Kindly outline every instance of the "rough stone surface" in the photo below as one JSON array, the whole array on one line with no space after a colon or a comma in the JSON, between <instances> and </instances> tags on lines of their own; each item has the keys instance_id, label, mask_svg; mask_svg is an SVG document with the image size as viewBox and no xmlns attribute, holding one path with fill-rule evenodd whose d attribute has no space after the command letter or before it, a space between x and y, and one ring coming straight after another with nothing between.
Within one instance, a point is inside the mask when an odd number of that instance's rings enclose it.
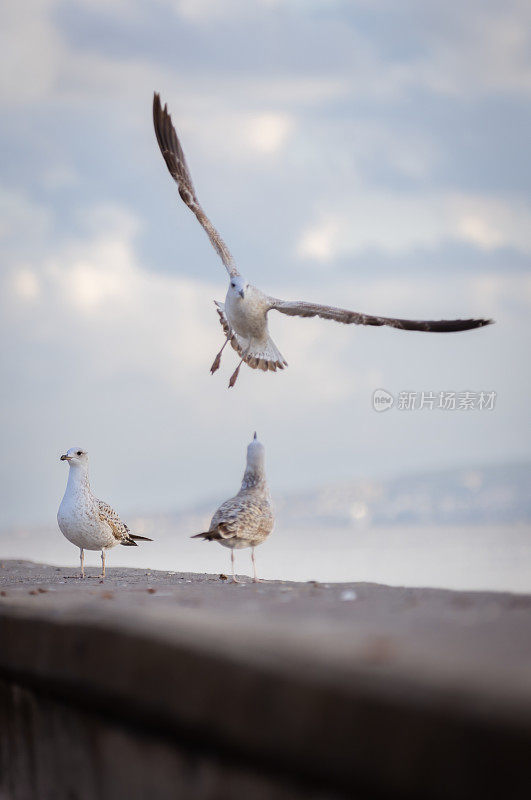
<instances>
[{"instance_id":1,"label":"rough stone surface","mask_svg":"<svg viewBox=\"0 0 531 800\"><path fill-rule=\"evenodd\" d=\"M122 757L107 758L116 740L116 753L134 764L135 797L171 797L172 780L184 788L182 796L204 798L330 796L466 798L498 793L505 798L529 797L531 729L531 596L402 588L363 584L226 583L218 576L111 569L104 584L94 577L81 582L74 571L23 562L5 562L0 565L0 670L3 676L2 715L20 735L2 737L3 791L9 800L37 796L14 792L13 776L16 764L19 786L38 775L36 764L52 762L61 735L71 742L82 773L106 776L98 790L72 790L70 779L38 797L120 797ZM197 763L207 776L208 792L197 788ZM48 736L49 760L41 753L47 725L60 737ZM257 790L234 789L240 780ZM17 758L13 757L13 741L18 741Z\"/></svg>"}]
</instances>

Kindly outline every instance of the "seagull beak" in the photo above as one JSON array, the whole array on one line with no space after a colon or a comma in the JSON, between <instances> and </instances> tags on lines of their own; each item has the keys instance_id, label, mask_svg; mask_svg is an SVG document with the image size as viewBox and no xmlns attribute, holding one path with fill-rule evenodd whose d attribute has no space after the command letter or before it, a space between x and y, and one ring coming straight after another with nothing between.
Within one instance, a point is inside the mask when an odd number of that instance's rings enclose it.
<instances>
[{"instance_id":1,"label":"seagull beak","mask_svg":"<svg viewBox=\"0 0 531 800\"><path fill-rule=\"evenodd\" d=\"M71 457L66 454L60 456L60 461L69 461Z\"/></svg>"},{"instance_id":2,"label":"seagull beak","mask_svg":"<svg viewBox=\"0 0 531 800\"><path fill-rule=\"evenodd\" d=\"M240 289L238 293L243 300L244 297L244 290L242 289Z\"/></svg>"},{"instance_id":3,"label":"seagull beak","mask_svg":"<svg viewBox=\"0 0 531 800\"><path fill-rule=\"evenodd\" d=\"M257 438L257 433L255 430L254 435L253 439L254 438L255 441Z\"/></svg>"}]
</instances>

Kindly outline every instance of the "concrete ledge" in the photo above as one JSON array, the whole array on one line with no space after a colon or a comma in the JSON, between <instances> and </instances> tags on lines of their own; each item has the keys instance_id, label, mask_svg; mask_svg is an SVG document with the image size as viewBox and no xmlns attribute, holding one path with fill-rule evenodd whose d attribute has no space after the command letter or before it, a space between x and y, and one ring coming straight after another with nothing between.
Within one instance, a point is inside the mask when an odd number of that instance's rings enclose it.
<instances>
[{"instance_id":1,"label":"concrete ledge","mask_svg":"<svg viewBox=\"0 0 531 800\"><path fill-rule=\"evenodd\" d=\"M3 680L3 715L13 724L25 716L15 699L22 696L27 707L47 710L43 717L67 719L69 730L105 730L105 736L121 736L127 753L138 750L140 741L150 741L150 755L134 766L135 786L160 790L159 797L173 797L162 773L154 769L157 752L208 763L219 778L219 793L191 794L187 797L253 797L266 785L269 797L327 796L468 798L475 796L527 797L531 788L531 688L526 651L520 663L485 665L430 646L424 651L419 633L399 634L398 641L412 642L411 647L398 653L375 621L371 635L342 618L341 593L352 592L381 604L381 594L391 597L409 590L356 586L324 587L270 584L263 587L230 587L207 575L198 578L200 592L213 600L206 607L190 608L174 601L194 595L187 576L136 574L137 582L120 588L119 571L109 583L80 591L72 583L51 593L52 582L13 583L0 603L0 670ZM498 607L497 625L509 624L509 608L515 612L519 637L530 630L531 599L504 595L476 595L476 602ZM260 588L270 600L282 592L301 592L307 599L296 614L272 615ZM422 614L422 592L428 608L430 590L416 590L415 619L429 623L429 614ZM240 794L228 788L240 779L256 787L256 794ZM169 583L175 589L154 605L143 601ZM336 597L341 614L321 614ZM10 752L9 737L3 736L4 768ZM459 595L438 592L452 603ZM79 794L88 798L126 795ZM10 798L46 795L14 794L11 788ZM58 791L53 797L72 796Z\"/></svg>"}]
</instances>

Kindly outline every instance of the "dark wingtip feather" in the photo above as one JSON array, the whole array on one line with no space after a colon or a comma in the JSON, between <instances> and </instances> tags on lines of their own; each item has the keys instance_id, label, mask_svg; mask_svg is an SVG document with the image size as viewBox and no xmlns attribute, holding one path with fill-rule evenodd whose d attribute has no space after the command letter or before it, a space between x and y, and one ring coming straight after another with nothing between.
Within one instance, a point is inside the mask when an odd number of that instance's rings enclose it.
<instances>
[{"instance_id":1,"label":"dark wingtip feather","mask_svg":"<svg viewBox=\"0 0 531 800\"><path fill-rule=\"evenodd\" d=\"M488 325L494 324L494 320L490 319L471 319L462 321L463 327L458 328L458 330L469 330L477 328L484 327Z\"/></svg>"},{"instance_id":2,"label":"dark wingtip feather","mask_svg":"<svg viewBox=\"0 0 531 800\"><path fill-rule=\"evenodd\" d=\"M403 320L401 319L388 321L384 318L379 318L386 324L391 324L391 326L412 331L439 332L447 333L450 332L462 332L479 328L492 324L494 321L490 319L461 319L453 320L423 321Z\"/></svg>"}]
</instances>

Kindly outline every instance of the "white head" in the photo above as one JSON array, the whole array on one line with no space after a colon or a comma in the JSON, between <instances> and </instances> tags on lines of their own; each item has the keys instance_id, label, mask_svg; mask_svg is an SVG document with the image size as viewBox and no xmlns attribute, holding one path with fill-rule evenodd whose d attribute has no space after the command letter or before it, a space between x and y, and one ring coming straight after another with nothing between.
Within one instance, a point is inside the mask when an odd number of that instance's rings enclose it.
<instances>
[{"instance_id":1,"label":"white head","mask_svg":"<svg viewBox=\"0 0 531 800\"><path fill-rule=\"evenodd\" d=\"M230 277L230 281L229 286L228 293L232 294L236 297L243 299L248 288L249 288L249 284L247 280L241 275L235 275Z\"/></svg>"},{"instance_id":2,"label":"white head","mask_svg":"<svg viewBox=\"0 0 531 800\"><path fill-rule=\"evenodd\" d=\"M72 447L67 452L67 453L60 456L60 461L67 461L70 467L84 468L88 468L88 455L87 451L79 447Z\"/></svg>"},{"instance_id":3,"label":"white head","mask_svg":"<svg viewBox=\"0 0 531 800\"><path fill-rule=\"evenodd\" d=\"M257 434L255 431L253 439L247 448L247 470L251 470L254 472L259 472L264 470L265 460L265 447L257 438Z\"/></svg>"}]
</instances>

